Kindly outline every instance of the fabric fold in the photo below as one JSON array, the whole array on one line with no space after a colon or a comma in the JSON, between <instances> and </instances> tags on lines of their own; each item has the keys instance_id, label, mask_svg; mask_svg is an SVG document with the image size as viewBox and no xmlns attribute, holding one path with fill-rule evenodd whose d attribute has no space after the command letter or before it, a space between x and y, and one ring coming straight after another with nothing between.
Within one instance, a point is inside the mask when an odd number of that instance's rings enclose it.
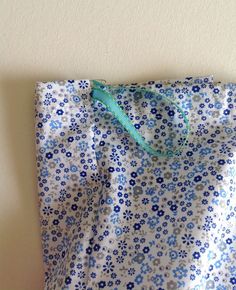
<instances>
[{"instance_id":1,"label":"fabric fold","mask_svg":"<svg viewBox=\"0 0 236 290\"><path fill-rule=\"evenodd\" d=\"M190 290L211 289L224 290L233 289L236 285L236 274L234 264L236 257L236 223L235 219L236 199L236 84L215 82L212 75L170 80L152 80L140 83L124 84L105 84L115 100L141 135L155 148L176 146L182 143L186 133L181 115L171 107L170 103L163 101L170 99L182 109L189 122L190 130L187 142L179 154L170 158L153 156L132 138L119 121L103 103L92 98L92 80L61 80L37 82L35 89L35 138L37 153L36 159L38 179L38 188L41 234L45 272L45 290L70 290L74 289L93 290L99 289L172 290L177 289ZM139 93L142 88L154 92L160 99L151 94Z\"/></svg>"}]
</instances>

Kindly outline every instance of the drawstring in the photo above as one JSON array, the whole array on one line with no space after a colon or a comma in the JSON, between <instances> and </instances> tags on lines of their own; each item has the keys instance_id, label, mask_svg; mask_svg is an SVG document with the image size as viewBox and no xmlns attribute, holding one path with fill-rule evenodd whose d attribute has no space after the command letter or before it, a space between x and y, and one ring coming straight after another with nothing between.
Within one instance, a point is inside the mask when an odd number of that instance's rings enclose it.
<instances>
[{"instance_id":1,"label":"drawstring","mask_svg":"<svg viewBox=\"0 0 236 290\"><path fill-rule=\"evenodd\" d=\"M175 151L169 150L163 152L160 150L156 150L151 147L145 140L145 139L139 132L132 123L130 119L126 113L122 109L112 95L105 90L108 86L96 80L92 80L92 88L91 95L94 100L97 100L104 104L107 108L117 119L122 125L129 133L136 142L146 151L151 154L155 156L162 157L171 157L175 155L180 153L182 147L186 144L190 129L188 120L185 114L181 108L177 104L171 100L169 98L165 97L169 102L178 108L183 117L184 123L186 124L187 132L187 136L185 141L179 149ZM155 92L145 89L139 89L140 91L148 93L155 94ZM160 94L157 95L160 96Z\"/></svg>"}]
</instances>

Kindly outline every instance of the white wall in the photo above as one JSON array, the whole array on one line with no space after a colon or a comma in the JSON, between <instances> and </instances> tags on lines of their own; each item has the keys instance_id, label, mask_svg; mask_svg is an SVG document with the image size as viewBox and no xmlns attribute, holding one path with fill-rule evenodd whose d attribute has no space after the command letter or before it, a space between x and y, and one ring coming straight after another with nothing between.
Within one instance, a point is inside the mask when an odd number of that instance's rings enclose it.
<instances>
[{"instance_id":1,"label":"white wall","mask_svg":"<svg viewBox=\"0 0 236 290\"><path fill-rule=\"evenodd\" d=\"M42 290L43 276L38 220L34 138L34 127L33 94L35 82L39 80L94 78L104 79L113 83L140 81L151 79L179 78L191 75L199 76L213 74L216 80L229 81L236 81L236 0L231 0L108 0L0 0L0 159L0 290Z\"/></svg>"}]
</instances>

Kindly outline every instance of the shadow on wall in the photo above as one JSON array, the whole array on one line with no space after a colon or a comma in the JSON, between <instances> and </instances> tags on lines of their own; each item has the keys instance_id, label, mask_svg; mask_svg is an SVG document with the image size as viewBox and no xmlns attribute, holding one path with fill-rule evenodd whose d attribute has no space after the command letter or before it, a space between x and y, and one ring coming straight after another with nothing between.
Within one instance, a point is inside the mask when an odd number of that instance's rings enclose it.
<instances>
[{"instance_id":1,"label":"shadow on wall","mask_svg":"<svg viewBox=\"0 0 236 290\"><path fill-rule=\"evenodd\" d=\"M0 228L0 289L10 290L39 290L43 289L43 270L38 212L37 201L36 168L34 134L34 88L36 80L31 77L5 77L0 80L0 88L1 92L0 99L2 110L2 124L3 128L0 142L4 142L4 150L7 152L1 152L2 168L1 194L5 205L1 203L2 212L8 214L1 214ZM7 211L2 211L8 207Z\"/></svg>"}]
</instances>

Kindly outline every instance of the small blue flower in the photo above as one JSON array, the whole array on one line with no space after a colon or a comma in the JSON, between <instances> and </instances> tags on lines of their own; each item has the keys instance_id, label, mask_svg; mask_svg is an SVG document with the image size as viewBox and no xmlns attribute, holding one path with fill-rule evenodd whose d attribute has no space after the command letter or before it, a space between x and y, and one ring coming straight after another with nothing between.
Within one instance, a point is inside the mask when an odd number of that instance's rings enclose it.
<instances>
[{"instance_id":1,"label":"small blue flower","mask_svg":"<svg viewBox=\"0 0 236 290\"><path fill-rule=\"evenodd\" d=\"M151 268L148 264L149 263L144 263L143 265L142 263L141 269L141 273L145 274L150 273L152 269Z\"/></svg>"},{"instance_id":2,"label":"small blue flower","mask_svg":"<svg viewBox=\"0 0 236 290\"><path fill-rule=\"evenodd\" d=\"M74 94L72 98L75 103L79 103L80 101L80 97L76 95L75 96Z\"/></svg>"},{"instance_id":3,"label":"small blue flower","mask_svg":"<svg viewBox=\"0 0 236 290\"><path fill-rule=\"evenodd\" d=\"M49 124L52 129L58 129L62 127L62 123L59 121L57 120L53 121L55 120L51 120L50 124Z\"/></svg>"},{"instance_id":4,"label":"small blue flower","mask_svg":"<svg viewBox=\"0 0 236 290\"><path fill-rule=\"evenodd\" d=\"M162 286L164 281L163 276L159 274L155 274L155 275L151 277L151 281L156 285L154 286Z\"/></svg>"},{"instance_id":5,"label":"small blue flower","mask_svg":"<svg viewBox=\"0 0 236 290\"><path fill-rule=\"evenodd\" d=\"M173 260L177 259L178 257L178 252L173 250L172 249L169 253L170 258Z\"/></svg>"},{"instance_id":6,"label":"small blue flower","mask_svg":"<svg viewBox=\"0 0 236 290\"><path fill-rule=\"evenodd\" d=\"M169 246L175 246L176 244L176 236L172 234L173 235L171 235L167 238L167 242Z\"/></svg>"},{"instance_id":7,"label":"small blue flower","mask_svg":"<svg viewBox=\"0 0 236 290\"><path fill-rule=\"evenodd\" d=\"M40 175L43 177L47 177L49 174L47 167L42 167L42 169L40 171Z\"/></svg>"},{"instance_id":8,"label":"small blue flower","mask_svg":"<svg viewBox=\"0 0 236 290\"><path fill-rule=\"evenodd\" d=\"M60 109L55 112L59 115L63 115L64 111L61 109Z\"/></svg>"},{"instance_id":9,"label":"small blue flower","mask_svg":"<svg viewBox=\"0 0 236 290\"><path fill-rule=\"evenodd\" d=\"M124 174L119 174L118 176L118 180L119 184L125 185L127 179Z\"/></svg>"},{"instance_id":10,"label":"small blue flower","mask_svg":"<svg viewBox=\"0 0 236 290\"><path fill-rule=\"evenodd\" d=\"M87 151L88 147L89 149L88 142L82 141L78 143L77 147L82 151Z\"/></svg>"},{"instance_id":11,"label":"small blue flower","mask_svg":"<svg viewBox=\"0 0 236 290\"><path fill-rule=\"evenodd\" d=\"M193 255L194 260L195 259L199 259L200 257L200 253L198 252L194 252Z\"/></svg>"},{"instance_id":12,"label":"small blue flower","mask_svg":"<svg viewBox=\"0 0 236 290\"><path fill-rule=\"evenodd\" d=\"M121 227L115 227L115 234L118 236L120 236L123 232Z\"/></svg>"},{"instance_id":13,"label":"small blue flower","mask_svg":"<svg viewBox=\"0 0 236 290\"><path fill-rule=\"evenodd\" d=\"M47 154L46 152L46 157L47 159L51 159L53 156L54 155L50 152L48 152Z\"/></svg>"},{"instance_id":14,"label":"small blue flower","mask_svg":"<svg viewBox=\"0 0 236 290\"><path fill-rule=\"evenodd\" d=\"M78 85L79 83L79 88L82 89L87 89L89 85L88 81L86 80L83 80L79 81Z\"/></svg>"},{"instance_id":15,"label":"small blue flower","mask_svg":"<svg viewBox=\"0 0 236 290\"><path fill-rule=\"evenodd\" d=\"M176 267L173 271L174 275L174 277L175 277L179 279L182 279L187 276L187 272L189 271L185 268L181 266Z\"/></svg>"},{"instance_id":16,"label":"small blue flower","mask_svg":"<svg viewBox=\"0 0 236 290\"><path fill-rule=\"evenodd\" d=\"M156 126L156 120L151 118L151 119L146 120L146 124L149 129L150 129Z\"/></svg>"},{"instance_id":17,"label":"small blue flower","mask_svg":"<svg viewBox=\"0 0 236 290\"><path fill-rule=\"evenodd\" d=\"M143 276L140 274L136 276L134 280L135 280L136 284L139 285L141 284L143 280Z\"/></svg>"},{"instance_id":18,"label":"small blue flower","mask_svg":"<svg viewBox=\"0 0 236 290\"><path fill-rule=\"evenodd\" d=\"M56 147L57 143L57 141L53 139L48 139L45 144L45 148L48 149L52 149Z\"/></svg>"},{"instance_id":19,"label":"small blue flower","mask_svg":"<svg viewBox=\"0 0 236 290\"><path fill-rule=\"evenodd\" d=\"M71 165L70 168L71 172L77 172L78 171L78 167L75 165Z\"/></svg>"},{"instance_id":20,"label":"small blue flower","mask_svg":"<svg viewBox=\"0 0 236 290\"><path fill-rule=\"evenodd\" d=\"M193 93L194 91L195 93L200 91L200 87L197 85L198 86L193 86L192 89Z\"/></svg>"}]
</instances>

